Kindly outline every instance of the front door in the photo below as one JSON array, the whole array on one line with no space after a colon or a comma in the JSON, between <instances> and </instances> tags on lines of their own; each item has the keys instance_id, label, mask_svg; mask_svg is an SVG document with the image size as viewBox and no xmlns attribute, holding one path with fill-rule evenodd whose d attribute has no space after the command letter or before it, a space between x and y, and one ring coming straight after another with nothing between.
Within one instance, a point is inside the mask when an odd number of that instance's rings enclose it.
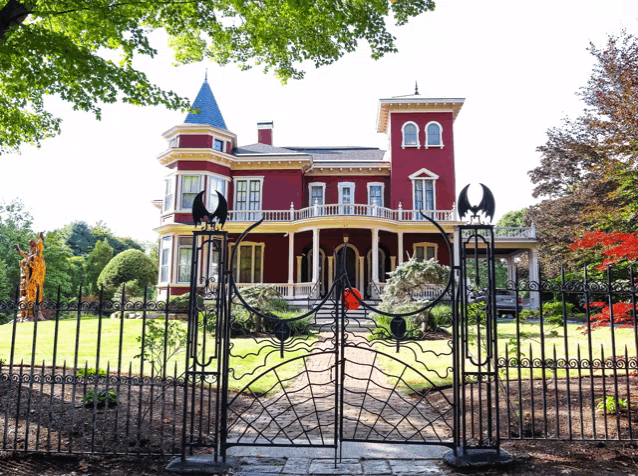
<instances>
[{"instance_id":1,"label":"front door","mask_svg":"<svg viewBox=\"0 0 638 476\"><path fill-rule=\"evenodd\" d=\"M337 251L335 255L335 280L339 279L339 277L345 274L349 282L349 285L355 288L358 286L357 280L356 257L356 253L352 245L344 246ZM345 273L343 269L344 267L343 255L345 249L347 254L345 265Z\"/></svg>"}]
</instances>

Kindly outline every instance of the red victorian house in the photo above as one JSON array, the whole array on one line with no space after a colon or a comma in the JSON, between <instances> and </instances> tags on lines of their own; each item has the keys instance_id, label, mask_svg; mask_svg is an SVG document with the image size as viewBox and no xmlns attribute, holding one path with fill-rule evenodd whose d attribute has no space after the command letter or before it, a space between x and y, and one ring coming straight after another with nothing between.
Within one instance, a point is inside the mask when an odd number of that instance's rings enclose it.
<instances>
[{"instance_id":1,"label":"red victorian house","mask_svg":"<svg viewBox=\"0 0 638 476\"><path fill-rule=\"evenodd\" d=\"M206 207L212 211L216 206L216 190L227 198L230 213L225 227L231 240L262 216L266 219L240 246L238 263L232 271L240 284L273 283L290 300L323 293L333 282L340 253L348 253L349 277L366 296L379 295L388 273L413 254L419 259L437 258L442 264L450 264L450 256L437 230L419 215L420 210L437 220L454 241L454 228L459 222L455 209L456 186L455 179L454 122L464 104L464 99L427 98L417 94L379 100L377 131L388 135L388 151L370 147L286 147L273 144L273 122L257 123L258 143L240 146L237 136L227 127L209 84L205 80L193 105L198 114L188 113L184 124L177 125L163 134L169 148L158 156L158 161L167 168L164 199L153 202L161 211L160 225L156 230L160 236L159 296L164 297L169 284L173 295L187 292L190 280L192 233L191 205L196 193L206 189ZM537 276L537 244L533 228L499 229L497 248L513 273L515 254L529 252L531 278Z\"/></svg>"}]
</instances>

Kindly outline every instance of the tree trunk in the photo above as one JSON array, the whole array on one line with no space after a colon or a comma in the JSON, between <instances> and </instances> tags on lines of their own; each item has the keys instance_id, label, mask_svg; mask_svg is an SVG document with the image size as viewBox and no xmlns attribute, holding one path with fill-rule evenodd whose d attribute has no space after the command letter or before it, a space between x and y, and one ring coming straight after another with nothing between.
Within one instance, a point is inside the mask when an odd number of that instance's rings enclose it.
<instances>
[{"instance_id":1,"label":"tree trunk","mask_svg":"<svg viewBox=\"0 0 638 476\"><path fill-rule=\"evenodd\" d=\"M0 40L4 40L9 29L14 26L21 25L31 12L25 4L17 0L9 0L4 7L0 10Z\"/></svg>"}]
</instances>

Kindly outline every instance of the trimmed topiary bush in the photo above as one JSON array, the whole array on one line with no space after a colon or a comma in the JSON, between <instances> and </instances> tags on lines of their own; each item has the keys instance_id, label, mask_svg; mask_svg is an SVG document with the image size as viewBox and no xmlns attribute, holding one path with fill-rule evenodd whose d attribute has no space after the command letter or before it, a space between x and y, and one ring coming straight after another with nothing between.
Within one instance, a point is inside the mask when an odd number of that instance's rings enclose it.
<instances>
[{"instance_id":1,"label":"trimmed topiary bush","mask_svg":"<svg viewBox=\"0 0 638 476\"><path fill-rule=\"evenodd\" d=\"M104 286L105 295L111 300L117 291L120 291L123 284L127 285L126 295L132 297L139 297L143 294L145 286L154 286L157 282L157 277L158 271L156 266L149 256L138 250L127 250L113 257L99 275L97 282L98 286Z\"/></svg>"}]
</instances>

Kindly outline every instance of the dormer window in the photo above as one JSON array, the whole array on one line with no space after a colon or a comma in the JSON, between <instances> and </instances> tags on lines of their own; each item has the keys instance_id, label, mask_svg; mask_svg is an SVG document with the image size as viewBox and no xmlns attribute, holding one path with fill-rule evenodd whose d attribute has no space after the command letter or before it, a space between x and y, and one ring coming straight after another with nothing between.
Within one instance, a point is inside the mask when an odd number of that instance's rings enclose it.
<instances>
[{"instance_id":1,"label":"dormer window","mask_svg":"<svg viewBox=\"0 0 638 476\"><path fill-rule=\"evenodd\" d=\"M403 140L402 147L418 147L420 146L418 138L418 126L413 122L406 122L402 128Z\"/></svg>"},{"instance_id":2,"label":"dormer window","mask_svg":"<svg viewBox=\"0 0 638 476\"><path fill-rule=\"evenodd\" d=\"M443 147L442 136L442 127L438 122L432 121L426 125L426 148L431 147Z\"/></svg>"},{"instance_id":3,"label":"dormer window","mask_svg":"<svg viewBox=\"0 0 638 476\"><path fill-rule=\"evenodd\" d=\"M216 139L214 139L213 148L217 151L223 151L223 148L224 142L220 140Z\"/></svg>"}]
</instances>

